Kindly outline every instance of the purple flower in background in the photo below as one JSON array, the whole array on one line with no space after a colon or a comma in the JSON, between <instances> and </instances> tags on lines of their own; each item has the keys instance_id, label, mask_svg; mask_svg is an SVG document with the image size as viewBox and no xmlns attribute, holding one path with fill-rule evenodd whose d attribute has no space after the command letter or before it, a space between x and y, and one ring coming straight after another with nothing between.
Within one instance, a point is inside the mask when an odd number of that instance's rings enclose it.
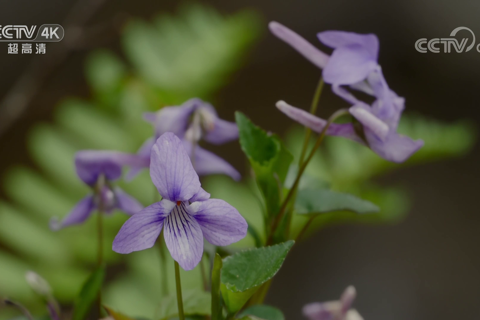
<instances>
[{"instance_id":1,"label":"purple flower in background","mask_svg":"<svg viewBox=\"0 0 480 320\"><path fill-rule=\"evenodd\" d=\"M363 320L363 317L354 309L350 309L353 302L356 296L356 291L354 287L350 285L344 292L341 297L339 301L330 301L322 303L312 303L305 305L303 309L303 313L306 318L310 320Z\"/></svg>"},{"instance_id":2,"label":"purple flower in background","mask_svg":"<svg viewBox=\"0 0 480 320\"><path fill-rule=\"evenodd\" d=\"M330 57L313 46L297 34L284 26L276 22L271 22L269 26L272 32L278 37L289 44L314 64L323 70L323 77L326 83L330 83L334 92L352 105L349 110L350 114L354 117L357 123L343 124L332 124L327 131L327 135L341 136L366 145L384 159L395 162L403 162L424 145L422 140L415 141L410 138L397 133L397 126L404 108L405 100L389 89L377 61L378 57L379 46L377 37L372 34L365 35L347 32L333 31L319 32L318 37L322 43L334 49ZM314 116L307 112L289 105L283 101L279 101L276 106L288 116L293 119L317 132L321 132L327 122L323 119ZM371 106L359 100L343 86L348 85L351 89L360 90L377 98Z\"/></svg>"},{"instance_id":3,"label":"purple flower in background","mask_svg":"<svg viewBox=\"0 0 480 320\"><path fill-rule=\"evenodd\" d=\"M329 56L315 47L298 34L288 28L277 22L272 21L269 25L271 32L276 36L291 46L316 66L323 70L323 78L326 83L338 85L351 85L362 81L366 79L369 73L380 68L377 62L378 56L379 46L377 37L371 33L366 35L340 31L328 31L322 32L317 35L320 41L327 46L335 49L331 56Z\"/></svg>"},{"instance_id":4,"label":"purple flower in background","mask_svg":"<svg viewBox=\"0 0 480 320\"><path fill-rule=\"evenodd\" d=\"M235 123L230 122L220 119L212 105L197 98L186 101L182 106L165 107L154 113L145 113L145 119L153 123L155 127L156 138L167 132L171 132L181 139L186 139L190 141L198 141L202 139L213 144L219 145L234 140L238 138L238 129Z\"/></svg>"},{"instance_id":5,"label":"purple flower in background","mask_svg":"<svg viewBox=\"0 0 480 320\"><path fill-rule=\"evenodd\" d=\"M394 162L400 163L405 161L414 153L423 146L423 140L413 140L409 137L398 134L395 127L390 126L385 122L374 115L375 105L371 107L364 103L360 102L349 109L350 113L361 124L361 128L356 128L354 123L336 124L332 124L327 130L326 135L341 136L365 145L384 159ZM322 131L325 126L327 121L311 114L301 109L289 105L283 101L279 101L276 105L278 109L294 120L318 133Z\"/></svg>"},{"instance_id":6,"label":"purple flower in background","mask_svg":"<svg viewBox=\"0 0 480 320\"><path fill-rule=\"evenodd\" d=\"M116 180L121 177L122 171L122 166L140 166L145 161L135 155L111 151L101 151L85 150L77 153L75 157L75 161L76 173L81 180L93 189L93 192L88 195L77 203L70 213L61 222L54 218L52 219L50 225L52 230L57 230L70 225L83 223L92 214L94 210L100 210L109 215L113 210L118 209L130 215L132 215L143 209L143 206L135 199L127 194L118 187L113 187L110 182Z\"/></svg>"},{"instance_id":7,"label":"purple flower in background","mask_svg":"<svg viewBox=\"0 0 480 320\"><path fill-rule=\"evenodd\" d=\"M153 146L151 156L150 173L152 180L163 200L147 207L133 216L122 226L113 243L113 250L119 253L125 254L150 248L154 245L163 227L166 244L173 258L186 270L191 270L199 263L203 254L203 237L213 245L225 246L238 241L245 237L248 227L245 220L236 209L224 201L217 199L210 199L210 194L201 188L199 177L195 171L182 141L171 132L167 132L162 135Z\"/></svg>"},{"instance_id":8,"label":"purple flower in background","mask_svg":"<svg viewBox=\"0 0 480 320\"><path fill-rule=\"evenodd\" d=\"M149 166L151 148L158 137L167 132L171 132L184 141L188 152L194 163L195 169L199 175L222 174L226 174L236 181L241 178L239 172L223 159L199 146L198 141L204 140L210 143L218 145L234 140L238 138L238 129L236 124L218 118L216 111L211 105L199 99L190 99L181 106L165 107L154 113L145 113L145 119L155 125L155 139L148 139L140 149L137 154L148 162L145 167ZM132 179L142 168L143 167L132 167L131 171L127 174L127 179ZM192 148L194 154L194 158L192 155Z\"/></svg>"}]
</instances>

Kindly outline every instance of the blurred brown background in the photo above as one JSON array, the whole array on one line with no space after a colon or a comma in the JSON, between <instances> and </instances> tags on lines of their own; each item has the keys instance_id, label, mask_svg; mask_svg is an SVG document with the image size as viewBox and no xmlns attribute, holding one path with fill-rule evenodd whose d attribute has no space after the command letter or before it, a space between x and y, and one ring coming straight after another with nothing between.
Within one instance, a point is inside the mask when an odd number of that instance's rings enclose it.
<instances>
[{"instance_id":1,"label":"blurred brown background","mask_svg":"<svg viewBox=\"0 0 480 320\"><path fill-rule=\"evenodd\" d=\"M400 171L383 179L380 183L408 185L413 201L412 211L404 222L395 226L343 226L328 228L294 249L273 285L268 302L282 308L288 319L299 319L303 303L337 298L347 285L354 284L360 294L355 306L366 319L398 320L403 319L476 319L480 311L480 258L477 245L480 241L480 222L478 192L480 150L477 145L473 152L465 158ZM285 24L316 44L315 32L334 29L377 34L381 42L380 61L389 84L398 94L406 97L408 110L449 122L466 117L480 124L480 110L477 104L480 55L475 49L467 53L433 54L419 54L414 47L416 39L447 37L454 28L465 25L480 37L480 3L476 1L386 1L374 0L306 1L241 0L237 1L203 1L224 13L230 13L246 7L256 9L264 18L264 36L249 56L244 67L236 73L217 98L221 116L233 121L233 110L242 110L263 128L282 134L292 122L275 110L274 104L279 98L305 108L309 105L320 71L267 32L267 21L275 20ZM89 96L89 89L84 79L83 59L90 48L107 47L121 53L117 35L113 32L87 42L85 47L76 51L50 76L25 112L0 135L0 177L13 164L31 164L25 146L25 139L29 128L38 121L50 119L53 108L60 99L72 95ZM27 24L62 23L73 5L73 1L0 0L0 24ZM92 23L99 23L113 17L139 16L147 19L155 13L176 11L177 1L109 1L93 16ZM0 43L0 97L5 96L14 82L29 65L32 57L7 55L7 43ZM224 146L222 156L239 168L245 168L244 158L236 144ZM327 90L322 99L320 113L324 115L345 104ZM56 44L48 44L46 59Z\"/></svg>"}]
</instances>

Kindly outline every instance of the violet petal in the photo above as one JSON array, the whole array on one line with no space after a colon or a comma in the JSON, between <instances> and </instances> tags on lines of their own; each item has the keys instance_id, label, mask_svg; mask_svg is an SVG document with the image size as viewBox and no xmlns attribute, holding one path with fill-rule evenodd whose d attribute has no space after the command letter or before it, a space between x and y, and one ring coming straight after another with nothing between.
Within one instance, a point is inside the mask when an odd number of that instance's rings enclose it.
<instances>
[{"instance_id":1,"label":"violet petal","mask_svg":"<svg viewBox=\"0 0 480 320\"><path fill-rule=\"evenodd\" d=\"M306 111L292 106L283 101L279 101L276 105L278 109L292 119L318 133L320 133L323 129L327 123L327 121L313 115ZM325 134L333 136L339 136L347 138L363 144L363 140L357 135L351 123L340 124L332 123Z\"/></svg>"},{"instance_id":2,"label":"violet petal","mask_svg":"<svg viewBox=\"0 0 480 320\"><path fill-rule=\"evenodd\" d=\"M179 205L176 205L165 221L164 235L166 244L173 259L177 261L184 270L192 270L201 260L203 253L203 237L201 228L197 221L186 210L187 202L183 202Z\"/></svg>"},{"instance_id":3,"label":"violet petal","mask_svg":"<svg viewBox=\"0 0 480 320\"><path fill-rule=\"evenodd\" d=\"M387 124L375 116L374 116L370 107L364 103L359 103L349 108L350 115L351 113L363 126L368 128L372 132L382 141L386 138L390 130Z\"/></svg>"},{"instance_id":4,"label":"violet petal","mask_svg":"<svg viewBox=\"0 0 480 320\"><path fill-rule=\"evenodd\" d=\"M180 106L164 107L156 113L154 123L155 127L156 137L158 137L167 132L171 132L178 136L182 139L187 129L189 119L193 111L199 106L200 100L198 99L190 99ZM150 115L149 118L153 118Z\"/></svg>"},{"instance_id":5,"label":"violet petal","mask_svg":"<svg viewBox=\"0 0 480 320\"><path fill-rule=\"evenodd\" d=\"M202 188L200 188L198 192L188 201L192 202L199 201L204 201L209 199L211 195Z\"/></svg>"},{"instance_id":6,"label":"violet petal","mask_svg":"<svg viewBox=\"0 0 480 320\"><path fill-rule=\"evenodd\" d=\"M375 34L360 34L351 32L339 31L325 31L317 34L317 36L321 42L325 45L334 49L348 46L353 45L357 45L362 47L366 49L370 59L377 61L378 57L379 45L379 40Z\"/></svg>"},{"instance_id":7,"label":"violet petal","mask_svg":"<svg viewBox=\"0 0 480 320\"><path fill-rule=\"evenodd\" d=\"M390 161L400 163L405 161L418 150L424 145L423 140L414 140L406 136L401 135L391 130L383 141L378 138L375 134L366 128L365 128L364 132L369 145L372 150L383 158Z\"/></svg>"},{"instance_id":8,"label":"violet petal","mask_svg":"<svg viewBox=\"0 0 480 320\"><path fill-rule=\"evenodd\" d=\"M367 78L367 77L378 65L375 60L371 60L367 50L361 46L353 45L354 46L341 47L335 50L332 54L322 73L325 82L331 84L345 85L354 84Z\"/></svg>"},{"instance_id":9,"label":"violet petal","mask_svg":"<svg viewBox=\"0 0 480 320\"><path fill-rule=\"evenodd\" d=\"M118 253L125 254L150 248L153 246L161 231L165 219L170 213L176 204L170 201L163 200L147 207L130 217L120 229L113 242L112 249Z\"/></svg>"},{"instance_id":10,"label":"violet petal","mask_svg":"<svg viewBox=\"0 0 480 320\"><path fill-rule=\"evenodd\" d=\"M70 225L79 224L85 222L92 213L95 207L94 201L92 195L88 195L78 202L68 215L60 222L56 218L52 218L50 222L50 228L55 231Z\"/></svg>"},{"instance_id":11,"label":"violet petal","mask_svg":"<svg viewBox=\"0 0 480 320\"><path fill-rule=\"evenodd\" d=\"M204 238L212 244L219 246L227 246L242 239L246 236L248 225L246 221L236 209L225 201L218 199L210 199L205 201L192 203L191 205L187 207L187 211L192 215L199 224L202 230Z\"/></svg>"},{"instance_id":12,"label":"violet petal","mask_svg":"<svg viewBox=\"0 0 480 320\"><path fill-rule=\"evenodd\" d=\"M83 150L76 153L75 158L75 163L77 175L87 184L91 186L95 184L102 173L107 180L116 180L122 175L122 166L139 166L145 164L145 160L137 156L137 155L113 151L89 150Z\"/></svg>"},{"instance_id":13,"label":"violet petal","mask_svg":"<svg viewBox=\"0 0 480 320\"><path fill-rule=\"evenodd\" d=\"M133 197L129 195L117 186L114 191L115 195L115 199L118 209L119 209L128 214L131 215L135 214L141 211L144 207Z\"/></svg>"},{"instance_id":14,"label":"violet petal","mask_svg":"<svg viewBox=\"0 0 480 320\"><path fill-rule=\"evenodd\" d=\"M205 140L213 144L222 144L233 140L238 139L239 133L236 123L231 122L223 120L217 117L214 122L213 129L207 132L204 137Z\"/></svg>"},{"instance_id":15,"label":"violet petal","mask_svg":"<svg viewBox=\"0 0 480 320\"><path fill-rule=\"evenodd\" d=\"M311 44L302 37L290 29L277 22L273 21L269 23L269 28L274 35L288 44L301 54L308 60L318 67L322 69L325 67L329 58L327 54L324 53Z\"/></svg>"},{"instance_id":16,"label":"violet petal","mask_svg":"<svg viewBox=\"0 0 480 320\"><path fill-rule=\"evenodd\" d=\"M215 174L224 174L229 176L236 181L240 180L241 176L239 172L232 166L226 161L215 154L200 147L196 146L194 151L195 153L195 169L199 176L203 176ZM192 146L187 140L184 143L185 148L190 155Z\"/></svg>"},{"instance_id":17,"label":"violet petal","mask_svg":"<svg viewBox=\"0 0 480 320\"><path fill-rule=\"evenodd\" d=\"M172 133L167 132L158 139L152 149L151 157L150 172L151 177L154 184L163 198L173 201L187 201L197 193L200 188L200 183L199 178L193 167L189 157L179 138Z\"/></svg>"}]
</instances>

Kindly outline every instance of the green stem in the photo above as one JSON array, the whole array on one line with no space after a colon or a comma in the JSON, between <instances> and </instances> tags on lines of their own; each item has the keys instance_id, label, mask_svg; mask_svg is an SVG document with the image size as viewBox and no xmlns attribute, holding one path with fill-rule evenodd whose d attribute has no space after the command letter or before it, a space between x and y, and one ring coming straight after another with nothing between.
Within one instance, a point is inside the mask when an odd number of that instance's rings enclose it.
<instances>
[{"instance_id":1,"label":"green stem","mask_svg":"<svg viewBox=\"0 0 480 320\"><path fill-rule=\"evenodd\" d=\"M295 240L297 242L301 240L304 234L307 230L313 221L316 216L311 216L307 222L305 224L302 229L297 236Z\"/></svg>"},{"instance_id":2,"label":"green stem","mask_svg":"<svg viewBox=\"0 0 480 320\"><path fill-rule=\"evenodd\" d=\"M177 296L177 302L178 310L179 320L185 320L183 305L182 291L181 286L181 282L179 265L177 261L174 261L175 267L176 290Z\"/></svg>"},{"instance_id":3,"label":"green stem","mask_svg":"<svg viewBox=\"0 0 480 320\"><path fill-rule=\"evenodd\" d=\"M97 262L99 268L103 263L103 212L102 208L99 208L97 215L97 229L98 253Z\"/></svg>"},{"instance_id":4,"label":"green stem","mask_svg":"<svg viewBox=\"0 0 480 320\"><path fill-rule=\"evenodd\" d=\"M28 309L26 308L22 305L9 299L4 299L3 302L5 305L10 306L16 308L21 312L22 312L25 317L30 320L34 320L34 319Z\"/></svg>"},{"instance_id":5,"label":"green stem","mask_svg":"<svg viewBox=\"0 0 480 320\"><path fill-rule=\"evenodd\" d=\"M332 123L339 117L344 115L349 114L347 109L340 109L330 116L327 123L320 133L317 139L315 144L306 160L299 169L295 181L284 200L280 209L279 213L274 221L267 241L267 245L271 243L274 234L280 222L283 218L287 207L290 200L296 191L301 177L303 174L310 161L313 157L316 151L320 146L326 134L326 132Z\"/></svg>"},{"instance_id":6,"label":"green stem","mask_svg":"<svg viewBox=\"0 0 480 320\"><path fill-rule=\"evenodd\" d=\"M101 174L99 177L95 186L95 193L98 198L97 227L97 244L98 248L97 259L97 269L103 268L104 261L103 252L104 251L103 244L103 237L104 239L103 230L103 215L105 210L102 193L105 187L111 189L111 187L108 182L104 174ZM98 294L97 303L97 307L98 317L101 318L102 316L102 291L100 287Z\"/></svg>"},{"instance_id":7,"label":"green stem","mask_svg":"<svg viewBox=\"0 0 480 320\"><path fill-rule=\"evenodd\" d=\"M221 271L223 264L220 254L216 253L214 259L212 271L211 286L211 307L212 315L211 320L222 320L221 294L220 290L221 284Z\"/></svg>"},{"instance_id":8,"label":"green stem","mask_svg":"<svg viewBox=\"0 0 480 320\"><path fill-rule=\"evenodd\" d=\"M203 287L204 291L208 291L208 284L205 267L204 265L203 256L199 263L200 265L200 269L202 280Z\"/></svg>"},{"instance_id":9,"label":"green stem","mask_svg":"<svg viewBox=\"0 0 480 320\"><path fill-rule=\"evenodd\" d=\"M311 106L310 111L311 114L315 114L317 109L321 94L323 90L324 82L322 77L321 77L315 91ZM299 162L299 167L302 165L307 149L311 134L311 129L307 127L305 127L305 137L300 157Z\"/></svg>"},{"instance_id":10,"label":"green stem","mask_svg":"<svg viewBox=\"0 0 480 320\"><path fill-rule=\"evenodd\" d=\"M103 261L103 206L101 202L100 200L100 202L99 209L97 215L97 225L98 247L98 258L97 263L99 268L102 267ZM101 290L100 288L98 295L98 301L97 305L98 309L98 314L99 318L101 317L102 313L102 297Z\"/></svg>"}]
</instances>

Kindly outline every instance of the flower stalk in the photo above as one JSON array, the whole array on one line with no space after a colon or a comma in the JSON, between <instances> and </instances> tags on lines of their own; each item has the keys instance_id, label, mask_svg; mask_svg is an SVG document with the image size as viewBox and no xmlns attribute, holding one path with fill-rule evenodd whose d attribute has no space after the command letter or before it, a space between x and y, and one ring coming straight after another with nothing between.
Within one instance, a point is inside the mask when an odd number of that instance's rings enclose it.
<instances>
[{"instance_id":1,"label":"flower stalk","mask_svg":"<svg viewBox=\"0 0 480 320\"><path fill-rule=\"evenodd\" d=\"M313 221L315 217L316 216L311 216L305 224L301 230L298 234L295 240L297 242L302 239L305 233L306 232Z\"/></svg>"},{"instance_id":2,"label":"flower stalk","mask_svg":"<svg viewBox=\"0 0 480 320\"><path fill-rule=\"evenodd\" d=\"M13 307L17 309L21 312L22 312L25 317L29 320L34 320L34 319L28 309L22 305L9 299L4 299L3 302L5 305Z\"/></svg>"},{"instance_id":3,"label":"flower stalk","mask_svg":"<svg viewBox=\"0 0 480 320\"><path fill-rule=\"evenodd\" d=\"M98 252L97 263L99 267L102 265L103 261L103 212L101 208L99 208L97 216L97 234L98 248Z\"/></svg>"},{"instance_id":4,"label":"flower stalk","mask_svg":"<svg viewBox=\"0 0 480 320\"><path fill-rule=\"evenodd\" d=\"M98 197L98 201L97 224L97 244L98 248L97 257L97 264L98 268L101 268L103 264L103 221L104 207L105 207L102 193L103 189L107 184L107 182L104 174L100 174L97 183L96 190ZM101 317L102 313L102 293L101 288L98 293L97 304L97 308L98 316Z\"/></svg>"},{"instance_id":5,"label":"flower stalk","mask_svg":"<svg viewBox=\"0 0 480 320\"><path fill-rule=\"evenodd\" d=\"M179 265L177 261L174 261L175 269L176 290L177 298L177 304L178 310L179 320L185 320L183 305L182 291L181 286L181 281L180 274Z\"/></svg>"},{"instance_id":6,"label":"flower stalk","mask_svg":"<svg viewBox=\"0 0 480 320\"><path fill-rule=\"evenodd\" d=\"M321 77L315 91L311 106L310 111L311 114L315 114L318 107L319 102L321 94L322 93L324 84L323 77ZM299 160L299 168L302 164L308 147L309 140L310 142L311 132L312 131L309 127L305 127L305 137L304 142Z\"/></svg>"},{"instance_id":7,"label":"flower stalk","mask_svg":"<svg viewBox=\"0 0 480 320\"><path fill-rule=\"evenodd\" d=\"M285 214L287 206L295 193L301 178L308 164L313 157L316 151L320 146L326 134L327 130L334 121L341 116L349 114L348 109L340 109L331 115L327 123L319 135L313 148L305 161L299 169L295 180L292 186L284 200L280 209L279 213L273 222L267 242L267 246L268 245L272 244L273 236L280 222L283 218Z\"/></svg>"}]
</instances>

